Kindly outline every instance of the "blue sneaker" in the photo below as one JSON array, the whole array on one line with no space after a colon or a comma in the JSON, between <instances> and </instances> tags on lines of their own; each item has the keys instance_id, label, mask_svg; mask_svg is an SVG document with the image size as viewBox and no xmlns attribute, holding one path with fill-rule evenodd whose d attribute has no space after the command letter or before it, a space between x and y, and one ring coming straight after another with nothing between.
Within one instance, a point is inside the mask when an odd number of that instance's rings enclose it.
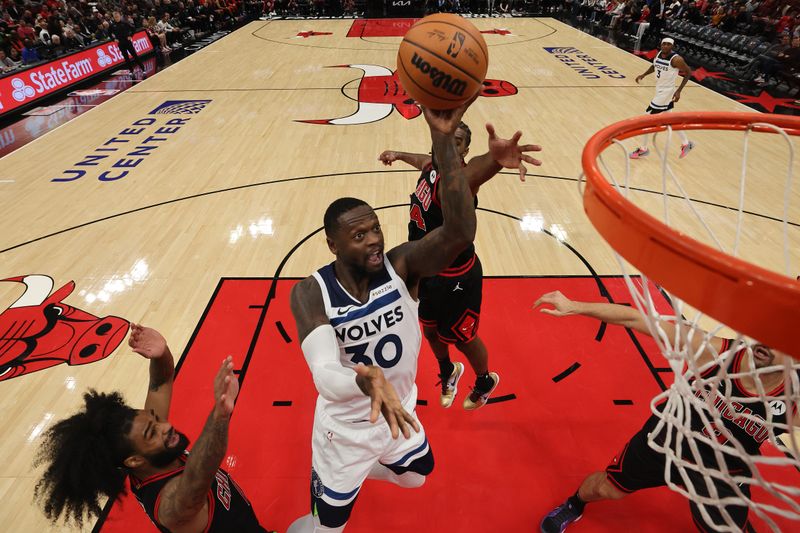
<instances>
[{"instance_id":1,"label":"blue sneaker","mask_svg":"<svg viewBox=\"0 0 800 533\"><path fill-rule=\"evenodd\" d=\"M567 501L553 510L544 517L540 524L540 529L542 533L561 533L566 530L568 525L579 520L583 516L568 499Z\"/></svg>"}]
</instances>

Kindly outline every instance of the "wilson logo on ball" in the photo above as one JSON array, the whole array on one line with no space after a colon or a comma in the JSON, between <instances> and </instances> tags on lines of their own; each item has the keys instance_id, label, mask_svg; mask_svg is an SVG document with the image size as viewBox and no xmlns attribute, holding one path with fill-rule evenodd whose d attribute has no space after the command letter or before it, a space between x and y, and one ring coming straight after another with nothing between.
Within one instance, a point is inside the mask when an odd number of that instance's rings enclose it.
<instances>
[{"instance_id":1,"label":"wilson logo on ball","mask_svg":"<svg viewBox=\"0 0 800 533\"><path fill-rule=\"evenodd\" d=\"M466 88L467 82L462 79L452 77L451 75L441 71L431 65L414 52L411 63L415 67L421 72L431 78L432 83L434 87L443 89L446 92L455 96L463 96Z\"/></svg>"}]
</instances>

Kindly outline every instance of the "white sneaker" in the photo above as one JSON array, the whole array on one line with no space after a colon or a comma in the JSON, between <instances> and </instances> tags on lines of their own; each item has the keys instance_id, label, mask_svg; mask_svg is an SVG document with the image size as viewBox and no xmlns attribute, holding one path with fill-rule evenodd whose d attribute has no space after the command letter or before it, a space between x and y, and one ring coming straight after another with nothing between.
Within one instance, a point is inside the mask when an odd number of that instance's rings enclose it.
<instances>
[{"instance_id":1,"label":"white sneaker","mask_svg":"<svg viewBox=\"0 0 800 533\"><path fill-rule=\"evenodd\" d=\"M442 392L440 398L440 403L443 408L449 408L452 404L457 393L457 384L464 372L464 365L460 362L455 362L453 370L448 378L446 380L441 374L440 376L442 387Z\"/></svg>"}]
</instances>

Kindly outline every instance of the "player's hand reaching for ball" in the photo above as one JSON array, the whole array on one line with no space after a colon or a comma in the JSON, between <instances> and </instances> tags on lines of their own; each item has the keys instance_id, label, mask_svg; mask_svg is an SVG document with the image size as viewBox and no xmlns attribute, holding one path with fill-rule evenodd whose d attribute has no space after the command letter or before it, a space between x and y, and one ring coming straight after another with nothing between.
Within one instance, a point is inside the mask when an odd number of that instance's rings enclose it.
<instances>
[{"instance_id":1,"label":"player's hand reaching for ball","mask_svg":"<svg viewBox=\"0 0 800 533\"><path fill-rule=\"evenodd\" d=\"M576 314L574 302L566 297L559 291L553 291L543 295L534 303L534 309L538 308L543 305L549 305L553 308L543 307L539 310L543 313L555 316L566 316Z\"/></svg>"},{"instance_id":2,"label":"player's hand reaching for ball","mask_svg":"<svg viewBox=\"0 0 800 533\"><path fill-rule=\"evenodd\" d=\"M166 340L159 332L152 328L142 326L131 322L131 331L128 342L129 345L134 352L139 354L148 359L156 359L168 355L169 351Z\"/></svg>"},{"instance_id":3,"label":"player's hand reaching for ball","mask_svg":"<svg viewBox=\"0 0 800 533\"><path fill-rule=\"evenodd\" d=\"M487 122L486 127L489 137L488 145L491 156L498 164L505 168L514 169L519 169L520 181L525 181L525 177L527 172L524 162L537 166L541 166L542 162L524 153L525 152L536 152L541 151L541 147L537 145L533 145L529 144L520 146L518 143L522 135L522 131L518 131L509 139L502 139L497 136L493 125Z\"/></svg>"},{"instance_id":4,"label":"player's hand reaching for ball","mask_svg":"<svg viewBox=\"0 0 800 533\"><path fill-rule=\"evenodd\" d=\"M636 83L639 84L644 77L645 76L640 75L635 78Z\"/></svg>"},{"instance_id":5,"label":"player's hand reaching for ball","mask_svg":"<svg viewBox=\"0 0 800 533\"><path fill-rule=\"evenodd\" d=\"M356 381L363 392L371 398L371 407L370 422L375 424L381 412L390 427L392 436L395 440L401 432L407 440L411 435L409 426L413 427L414 431L419 432L419 426L415 418L403 409L402 405L391 383L386 380L381 369L372 365L368 366L359 364L354 368L357 374Z\"/></svg>"},{"instance_id":6,"label":"player's hand reaching for ball","mask_svg":"<svg viewBox=\"0 0 800 533\"><path fill-rule=\"evenodd\" d=\"M432 134L453 135L462 119L463 115L472 103L476 100L480 93L480 91L460 106L449 110L434 110L420 105L424 116L429 125Z\"/></svg>"},{"instance_id":7,"label":"player's hand reaching for ball","mask_svg":"<svg viewBox=\"0 0 800 533\"><path fill-rule=\"evenodd\" d=\"M233 411L236 399L239 392L239 383L237 378L233 371L233 361L231 356L228 356L223 362L214 380L214 388L215 404L214 413L215 417L221 419L230 417Z\"/></svg>"},{"instance_id":8,"label":"player's hand reaching for ball","mask_svg":"<svg viewBox=\"0 0 800 533\"><path fill-rule=\"evenodd\" d=\"M381 153L378 159L386 166L391 166L393 162L395 162L398 158L397 152L388 150Z\"/></svg>"}]
</instances>

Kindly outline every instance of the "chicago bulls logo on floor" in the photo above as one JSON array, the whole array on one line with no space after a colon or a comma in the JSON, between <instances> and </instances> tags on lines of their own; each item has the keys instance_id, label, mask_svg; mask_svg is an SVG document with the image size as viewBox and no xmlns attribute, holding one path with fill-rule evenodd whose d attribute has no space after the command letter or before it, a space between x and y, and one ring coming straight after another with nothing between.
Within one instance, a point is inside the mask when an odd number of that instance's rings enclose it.
<instances>
[{"instance_id":1,"label":"chicago bulls logo on floor","mask_svg":"<svg viewBox=\"0 0 800 533\"><path fill-rule=\"evenodd\" d=\"M76 285L72 280L51 294L54 283L51 277L43 275L28 275L4 279L0 281L23 283L26 287L25 292L7 309L0 313L0 381L6 380L64 363L71 365L81 365L101 360L112 354L126 336L129 326L128 321L111 315L101 318L67 304L62 301L74 291Z\"/></svg>"},{"instance_id":2,"label":"chicago bulls logo on floor","mask_svg":"<svg viewBox=\"0 0 800 533\"><path fill-rule=\"evenodd\" d=\"M358 106L355 113L344 117L328 119L296 120L304 123L334 125L348 125L365 124L385 119L395 108L405 119L413 119L421 114L420 108L402 86L396 74L386 67L377 65L361 64L331 66L327 68L356 68L362 70L363 75L358 84L356 100ZM507 81L502 80L486 79L479 95L486 97L510 96L517 94L518 90L515 85Z\"/></svg>"}]
</instances>

